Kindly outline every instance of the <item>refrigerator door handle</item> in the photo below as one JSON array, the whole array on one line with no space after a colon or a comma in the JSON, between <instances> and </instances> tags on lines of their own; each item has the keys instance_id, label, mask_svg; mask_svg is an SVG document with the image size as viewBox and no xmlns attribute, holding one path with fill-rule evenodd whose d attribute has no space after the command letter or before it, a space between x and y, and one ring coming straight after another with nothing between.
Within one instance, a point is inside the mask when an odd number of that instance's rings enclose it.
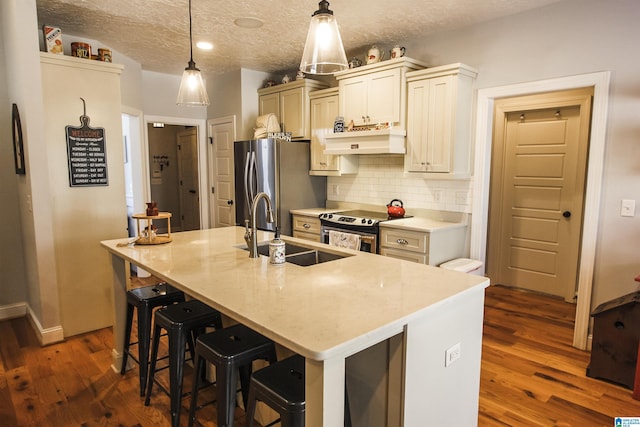
<instances>
[{"instance_id":1,"label":"refrigerator door handle","mask_svg":"<svg viewBox=\"0 0 640 427\"><path fill-rule=\"evenodd\" d=\"M249 192L249 172L250 166L251 152L248 152L246 158L245 157L244 176L244 194L247 208L248 208L250 215L251 208L251 204Z\"/></svg>"},{"instance_id":2,"label":"refrigerator door handle","mask_svg":"<svg viewBox=\"0 0 640 427\"><path fill-rule=\"evenodd\" d=\"M254 187L254 182L257 187L257 181L256 158L256 154L252 150L251 155L250 167L249 178L249 183L248 187L250 191L250 197L251 199L248 204L249 208L251 208L251 204L256 196L256 187Z\"/></svg>"}]
</instances>

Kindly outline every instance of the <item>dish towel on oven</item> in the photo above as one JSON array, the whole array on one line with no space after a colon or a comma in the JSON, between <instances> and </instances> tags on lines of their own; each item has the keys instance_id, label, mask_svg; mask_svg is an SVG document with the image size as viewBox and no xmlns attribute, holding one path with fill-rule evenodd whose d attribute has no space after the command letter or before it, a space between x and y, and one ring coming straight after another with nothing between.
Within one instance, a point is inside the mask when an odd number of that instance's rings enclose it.
<instances>
[{"instance_id":1,"label":"dish towel on oven","mask_svg":"<svg viewBox=\"0 0 640 427\"><path fill-rule=\"evenodd\" d=\"M330 230L329 233L329 244L334 246L346 248L356 250L360 250L360 246L361 240L360 235L349 233Z\"/></svg>"}]
</instances>

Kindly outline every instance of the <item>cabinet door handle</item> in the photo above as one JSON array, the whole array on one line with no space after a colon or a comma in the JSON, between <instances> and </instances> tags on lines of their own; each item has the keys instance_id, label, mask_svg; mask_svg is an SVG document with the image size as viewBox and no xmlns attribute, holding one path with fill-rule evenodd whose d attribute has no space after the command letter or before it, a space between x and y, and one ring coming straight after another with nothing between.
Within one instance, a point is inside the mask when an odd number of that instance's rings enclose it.
<instances>
[{"instance_id":1,"label":"cabinet door handle","mask_svg":"<svg viewBox=\"0 0 640 427\"><path fill-rule=\"evenodd\" d=\"M304 223L303 226L305 229L310 229L311 227L311 225L307 223Z\"/></svg>"},{"instance_id":2,"label":"cabinet door handle","mask_svg":"<svg viewBox=\"0 0 640 427\"><path fill-rule=\"evenodd\" d=\"M322 166L326 166L328 164L325 162L320 162L321 167Z\"/></svg>"},{"instance_id":3,"label":"cabinet door handle","mask_svg":"<svg viewBox=\"0 0 640 427\"><path fill-rule=\"evenodd\" d=\"M405 239L400 238L396 240L396 244L397 243L401 245L407 245L410 243Z\"/></svg>"}]
</instances>

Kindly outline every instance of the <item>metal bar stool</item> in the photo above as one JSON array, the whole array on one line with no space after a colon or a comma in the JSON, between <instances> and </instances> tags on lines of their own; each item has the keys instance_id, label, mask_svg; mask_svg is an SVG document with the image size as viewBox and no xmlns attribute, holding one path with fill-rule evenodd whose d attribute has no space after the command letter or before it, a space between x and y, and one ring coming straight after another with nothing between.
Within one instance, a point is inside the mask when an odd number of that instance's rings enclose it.
<instances>
[{"instance_id":1,"label":"metal bar stool","mask_svg":"<svg viewBox=\"0 0 640 427\"><path fill-rule=\"evenodd\" d=\"M304 427L305 423L305 358L299 355L294 355L260 370L252 374L250 383L248 404L246 414L246 427L252 427L254 422L256 404L259 399L280 414L281 427ZM277 420L266 427L276 424Z\"/></svg>"},{"instance_id":2,"label":"metal bar stool","mask_svg":"<svg viewBox=\"0 0 640 427\"><path fill-rule=\"evenodd\" d=\"M128 357L138 363L139 367L140 396L144 396L147 385L147 379L149 360L149 351L151 340L151 330L153 310L158 307L163 307L177 302L181 302L185 300L184 293L163 282L155 285L142 287L127 291L127 307L125 329L125 338L121 371L122 376L126 372ZM137 335L138 341L131 343L131 335L134 307L137 311ZM138 353L137 357L130 352L130 345L138 345Z\"/></svg>"},{"instance_id":3,"label":"metal bar stool","mask_svg":"<svg viewBox=\"0 0 640 427\"><path fill-rule=\"evenodd\" d=\"M216 370L217 416L217 426L222 427L232 427L233 425L236 402L236 386L239 372L243 401L246 409L253 360L263 359L271 363L276 361L275 345L272 341L240 323L226 328L199 336L196 341L194 378L191 399L189 418L189 427L195 423L200 424L195 418L195 413L198 408L198 391L201 386L202 373L205 367L205 361L213 364Z\"/></svg>"},{"instance_id":4,"label":"metal bar stool","mask_svg":"<svg viewBox=\"0 0 640 427\"><path fill-rule=\"evenodd\" d=\"M183 378L183 371L185 359L185 345L189 345L192 359L194 355L193 348L193 340L208 326L212 326L218 329L222 329L221 315L218 311L197 300L191 300L179 303L155 311L155 324L152 351L145 406L149 405L155 378L156 366L160 335L163 328L167 331L169 346L169 390L172 426L178 427L181 405ZM158 384L161 389L166 392L162 385Z\"/></svg>"},{"instance_id":5,"label":"metal bar stool","mask_svg":"<svg viewBox=\"0 0 640 427\"><path fill-rule=\"evenodd\" d=\"M263 427L270 427L280 422L282 427L304 427L306 406L305 395L305 358L299 355L295 355L256 371L251 376L248 404L246 412L246 427L252 427L254 423L256 405L257 401L262 401L279 414L281 418ZM351 420L348 399L345 385L345 412L344 427L351 427Z\"/></svg>"}]
</instances>

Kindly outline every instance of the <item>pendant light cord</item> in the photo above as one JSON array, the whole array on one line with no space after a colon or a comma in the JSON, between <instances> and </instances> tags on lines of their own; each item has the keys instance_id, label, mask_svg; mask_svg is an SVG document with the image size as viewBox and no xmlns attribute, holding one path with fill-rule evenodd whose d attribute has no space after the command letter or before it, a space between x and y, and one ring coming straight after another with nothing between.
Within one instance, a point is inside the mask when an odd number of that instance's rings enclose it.
<instances>
[{"instance_id":1,"label":"pendant light cord","mask_svg":"<svg viewBox=\"0 0 640 427\"><path fill-rule=\"evenodd\" d=\"M193 64L194 67L196 65L193 61L192 37L192 17L191 0L189 0L189 29L190 49L190 63L189 65Z\"/></svg>"}]
</instances>

